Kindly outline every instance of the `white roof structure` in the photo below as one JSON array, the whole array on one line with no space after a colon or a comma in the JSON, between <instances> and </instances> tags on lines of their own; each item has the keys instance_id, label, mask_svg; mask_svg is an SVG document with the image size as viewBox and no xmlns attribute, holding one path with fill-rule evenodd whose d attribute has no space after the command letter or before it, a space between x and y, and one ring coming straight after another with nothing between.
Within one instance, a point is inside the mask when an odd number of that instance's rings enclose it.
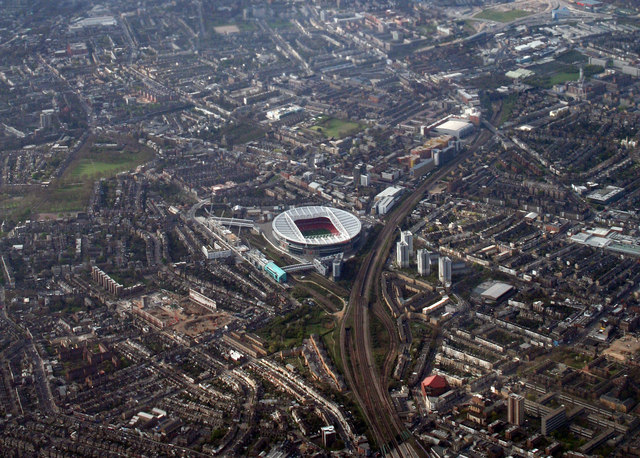
<instances>
[{"instance_id":1,"label":"white roof structure","mask_svg":"<svg viewBox=\"0 0 640 458\"><path fill-rule=\"evenodd\" d=\"M463 120L453 119L451 119L436 127L436 128L451 130L457 130L462 129L471 125L471 123L467 121Z\"/></svg>"},{"instance_id":2,"label":"white roof structure","mask_svg":"<svg viewBox=\"0 0 640 458\"><path fill-rule=\"evenodd\" d=\"M513 286L501 282L497 282L481 293L481 297L487 299L493 300L497 300L507 293L513 289Z\"/></svg>"},{"instance_id":3,"label":"white roof structure","mask_svg":"<svg viewBox=\"0 0 640 458\"><path fill-rule=\"evenodd\" d=\"M379 193L374 197L374 202L376 202L387 197L394 198L395 198L400 195L405 188L398 186L389 186Z\"/></svg>"},{"instance_id":4,"label":"white roof structure","mask_svg":"<svg viewBox=\"0 0 640 458\"><path fill-rule=\"evenodd\" d=\"M275 234L279 237L296 243L314 246L330 245L349 241L358 235L361 231L362 225L359 219L354 215L346 211L336 208L321 206L308 206L290 209L276 216L272 223L272 228ZM313 219L316 218L327 218L338 232L337 234L332 234L318 235L311 237L304 236L296 224L296 221Z\"/></svg>"}]
</instances>

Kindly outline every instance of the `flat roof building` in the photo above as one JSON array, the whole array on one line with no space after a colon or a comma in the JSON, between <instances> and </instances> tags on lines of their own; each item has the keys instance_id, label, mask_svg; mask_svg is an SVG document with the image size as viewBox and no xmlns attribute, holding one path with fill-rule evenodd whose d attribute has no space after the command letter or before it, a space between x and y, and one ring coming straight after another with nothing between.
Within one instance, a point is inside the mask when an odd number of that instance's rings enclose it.
<instances>
[{"instance_id":1,"label":"flat roof building","mask_svg":"<svg viewBox=\"0 0 640 458\"><path fill-rule=\"evenodd\" d=\"M504 298L510 292L515 288L507 283L497 282L481 293L481 297L486 300L492 301L496 302Z\"/></svg>"},{"instance_id":2,"label":"flat roof building","mask_svg":"<svg viewBox=\"0 0 640 458\"><path fill-rule=\"evenodd\" d=\"M453 136L459 139L465 137L469 135L473 132L474 128L473 124L467 121L455 119L451 119L437 126L434 130L439 133Z\"/></svg>"}]
</instances>

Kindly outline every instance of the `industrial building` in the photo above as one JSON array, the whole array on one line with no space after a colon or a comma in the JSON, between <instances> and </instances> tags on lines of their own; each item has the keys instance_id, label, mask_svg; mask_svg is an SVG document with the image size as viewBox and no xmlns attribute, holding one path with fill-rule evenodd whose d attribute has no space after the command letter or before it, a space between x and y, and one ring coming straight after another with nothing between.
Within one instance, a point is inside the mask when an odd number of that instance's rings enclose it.
<instances>
[{"instance_id":1,"label":"industrial building","mask_svg":"<svg viewBox=\"0 0 640 458\"><path fill-rule=\"evenodd\" d=\"M600 204L606 204L611 202L615 200L620 197L624 191L624 189L619 187L612 186L608 186L602 189L595 190L587 195L587 199Z\"/></svg>"},{"instance_id":2,"label":"industrial building","mask_svg":"<svg viewBox=\"0 0 640 458\"><path fill-rule=\"evenodd\" d=\"M503 300L510 295L514 291L514 287L506 283L500 282L494 282L485 289L480 294L483 300L490 302L498 302Z\"/></svg>"}]
</instances>

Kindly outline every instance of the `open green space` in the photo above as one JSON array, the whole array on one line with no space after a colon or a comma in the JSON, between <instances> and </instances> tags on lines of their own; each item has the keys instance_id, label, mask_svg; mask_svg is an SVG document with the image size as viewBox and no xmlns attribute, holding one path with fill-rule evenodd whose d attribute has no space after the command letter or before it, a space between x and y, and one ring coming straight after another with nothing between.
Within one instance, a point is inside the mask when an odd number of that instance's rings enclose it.
<instances>
[{"instance_id":1,"label":"open green space","mask_svg":"<svg viewBox=\"0 0 640 458\"><path fill-rule=\"evenodd\" d=\"M327 138L331 138L340 139L356 133L364 129L364 125L357 122L330 117L323 117L313 126L310 129L322 134Z\"/></svg>"},{"instance_id":2,"label":"open green space","mask_svg":"<svg viewBox=\"0 0 640 458\"><path fill-rule=\"evenodd\" d=\"M416 31L421 34L428 37L436 33L437 32L437 28L435 24L431 23L429 24L421 25L416 27Z\"/></svg>"},{"instance_id":3,"label":"open green space","mask_svg":"<svg viewBox=\"0 0 640 458\"><path fill-rule=\"evenodd\" d=\"M513 21L517 19L525 17L531 15L532 13L528 11L516 9L511 10L507 11L500 11L493 9L486 9L481 12L475 15L474 18L490 20L492 21L505 23Z\"/></svg>"},{"instance_id":4,"label":"open green space","mask_svg":"<svg viewBox=\"0 0 640 458\"><path fill-rule=\"evenodd\" d=\"M536 74L524 80L525 83L532 86L549 89L555 85L564 83L570 81L577 81L579 78L580 70L578 66L566 64L558 60L529 68L536 73ZM584 78L588 78L603 71L603 67L592 65L583 66Z\"/></svg>"},{"instance_id":5,"label":"open green space","mask_svg":"<svg viewBox=\"0 0 640 458\"><path fill-rule=\"evenodd\" d=\"M317 334L321 336L330 332L335 328L335 320L320 307L303 306L281 317L275 319L265 326L257 331L258 335L270 341L269 351L274 352L294 347L300 346L303 340L313 334Z\"/></svg>"},{"instance_id":6,"label":"open green space","mask_svg":"<svg viewBox=\"0 0 640 458\"><path fill-rule=\"evenodd\" d=\"M153 156L153 150L139 144L136 140L130 137L120 137L116 138L90 138L69 164L59 179L53 180L48 187L40 189L31 189L26 192L22 193L0 195L0 216L17 221L26 219L37 213L51 217L56 217L61 214L84 210L87 204L92 191L94 182L101 178L110 178L121 172L131 170L137 166L151 160ZM97 145L116 142L119 148L105 148Z\"/></svg>"},{"instance_id":7,"label":"open green space","mask_svg":"<svg viewBox=\"0 0 640 458\"><path fill-rule=\"evenodd\" d=\"M53 183L48 191L42 195L40 200L36 206L39 212L66 212L83 210L87 203L93 188L94 181L101 178L110 178L121 172L128 171L152 159L154 153L150 149L142 146L129 137L121 142L118 149L107 149L94 145L103 141L103 139L94 139L78 152L77 156L69 165L60 179Z\"/></svg>"},{"instance_id":8,"label":"open green space","mask_svg":"<svg viewBox=\"0 0 640 458\"><path fill-rule=\"evenodd\" d=\"M371 314L370 319L371 344L374 361L379 370L382 371L387 353L389 352L390 342L390 337L381 320L373 314Z\"/></svg>"},{"instance_id":9,"label":"open green space","mask_svg":"<svg viewBox=\"0 0 640 458\"><path fill-rule=\"evenodd\" d=\"M91 183L81 183L61 184L53 188L50 193L43 195L41 200L37 208L44 212L57 213L69 212L83 210L87 202L92 189Z\"/></svg>"},{"instance_id":10,"label":"open green space","mask_svg":"<svg viewBox=\"0 0 640 458\"><path fill-rule=\"evenodd\" d=\"M137 166L151 159L152 153L117 153L108 154L104 153L95 156L83 157L76 161L69 170L69 176L78 179L94 179L114 175L120 172L131 170Z\"/></svg>"},{"instance_id":11,"label":"open green space","mask_svg":"<svg viewBox=\"0 0 640 458\"><path fill-rule=\"evenodd\" d=\"M299 301L301 298L310 297L315 299L325 306L333 311L337 311L343 309L345 299L334 292L332 288L328 288L311 280L298 280L298 283L294 289L293 294ZM300 297L296 297L297 294Z\"/></svg>"},{"instance_id":12,"label":"open green space","mask_svg":"<svg viewBox=\"0 0 640 458\"><path fill-rule=\"evenodd\" d=\"M588 57L576 50L570 50L563 53L556 57L555 61L564 63L569 64L583 64L588 62Z\"/></svg>"},{"instance_id":13,"label":"open green space","mask_svg":"<svg viewBox=\"0 0 640 458\"><path fill-rule=\"evenodd\" d=\"M509 94L502 102L502 108L500 114L499 125L503 124L510 119L516 104L518 96L514 94Z\"/></svg>"}]
</instances>

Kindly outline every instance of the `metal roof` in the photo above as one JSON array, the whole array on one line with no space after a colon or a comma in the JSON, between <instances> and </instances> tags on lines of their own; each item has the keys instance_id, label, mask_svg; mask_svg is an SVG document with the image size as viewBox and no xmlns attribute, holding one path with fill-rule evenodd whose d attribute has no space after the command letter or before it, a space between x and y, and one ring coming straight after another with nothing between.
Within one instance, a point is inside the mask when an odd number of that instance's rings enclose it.
<instances>
[{"instance_id":1,"label":"metal roof","mask_svg":"<svg viewBox=\"0 0 640 458\"><path fill-rule=\"evenodd\" d=\"M498 282L494 284L482 293L481 296L484 298L492 300L497 300L505 294L513 289L513 286L505 283Z\"/></svg>"}]
</instances>

